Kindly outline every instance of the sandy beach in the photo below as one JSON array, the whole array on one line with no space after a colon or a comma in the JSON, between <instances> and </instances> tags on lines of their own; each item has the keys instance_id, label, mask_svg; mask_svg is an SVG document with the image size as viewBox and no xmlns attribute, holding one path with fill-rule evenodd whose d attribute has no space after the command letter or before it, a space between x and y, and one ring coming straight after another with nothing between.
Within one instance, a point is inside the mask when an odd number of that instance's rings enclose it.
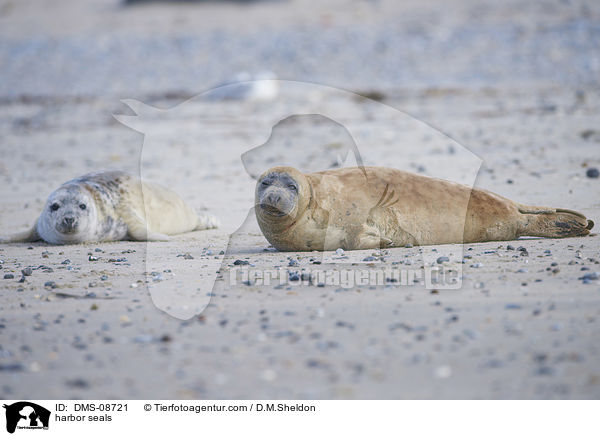
<instances>
[{"instance_id":1,"label":"sandy beach","mask_svg":"<svg viewBox=\"0 0 600 436\"><path fill-rule=\"evenodd\" d=\"M279 253L271 248L253 219L255 172L288 157L293 149L299 166L315 170L328 165L346 139L358 147L365 164L388 166L485 188L521 203L575 209L600 224L600 179L588 170L600 167L600 8L587 2L455 2L453 8L440 1L410 2L337 0L324 6L315 1L121 3L65 0L53 2L1 1L0 11L0 236L23 230L34 223L48 195L62 183L86 172L119 168L174 189L198 211L217 215L223 224L217 229L180 235L167 242L122 242L59 246L39 242L0 245L0 396L4 398L170 399L600 399L600 239L595 228L589 237L556 240L536 238L458 246L435 246L320 253ZM342 286L303 282L309 270L371 270L379 268L418 271L446 255L448 268L461 269L462 287L453 290L425 286L422 282ZM275 99L215 101L197 96L242 71L273 71L282 81ZM229 283L231 269L247 263L249 269L281 271L301 279L281 284ZM273 150L249 163L241 159L267 143ZM282 118L300 116L281 126ZM311 155L311 149L334 151Z\"/></svg>"}]
</instances>

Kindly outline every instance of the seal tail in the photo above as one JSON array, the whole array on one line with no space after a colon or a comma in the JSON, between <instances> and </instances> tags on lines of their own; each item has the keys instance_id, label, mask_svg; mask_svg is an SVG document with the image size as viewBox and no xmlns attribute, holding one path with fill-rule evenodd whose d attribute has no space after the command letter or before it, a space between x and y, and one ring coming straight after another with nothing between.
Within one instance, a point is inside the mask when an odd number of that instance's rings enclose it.
<instances>
[{"instance_id":1,"label":"seal tail","mask_svg":"<svg viewBox=\"0 0 600 436\"><path fill-rule=\"evenodd\" d=\"M558 209L519 205L519 212L524 215L525 220L521 227L519 236L533 236L553 238L559 238L581 236L585 236L589 234L594 225L593 221L589 220L582 214L578 212L566 209Z\"/></svg>"}]
</instances>

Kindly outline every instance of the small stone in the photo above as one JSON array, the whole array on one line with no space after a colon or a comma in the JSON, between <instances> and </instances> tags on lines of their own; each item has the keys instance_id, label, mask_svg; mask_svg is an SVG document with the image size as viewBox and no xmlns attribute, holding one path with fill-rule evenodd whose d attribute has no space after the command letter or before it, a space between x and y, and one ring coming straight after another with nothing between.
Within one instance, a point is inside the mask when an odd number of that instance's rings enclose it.
<instances>
[{"instance_id":1,"label":"small stone","mask_svg":"<svg viewBox=\"0 0 600 436\"><path fill-rule=\"evenodd\" d=\"M289 280L292 281L298 281L300 280L300 276L299 276L298 272L289 272Z\"/></svg>"},{"instance_id":2,"label":"small stone","mask_svg":"<svg viewBox=\"0 0 600 436\"><path fill-rule=\"evenodd\" d=\"M27 267L21 271L23 276L31 276L33 272L33 271L31 267Z\"/></svg>"},{"instance_id":3,"label":"small stone","mask_svg":"<svg viewBox=\"0 0 600 436\"><path fill-rule=\"evenodd\" d=\"M484 264L482 263L476 263L469 266L472 268L480 268L484 266Z\"/></svg>"},{"instance_id":4,"label":"small stone","mask_svg":"<svg viewBox=\"0 0 600 436\"><path fill-rule=\"evenodd\" d=\"M243 260L237 259L239 260L234 261L234 263L233 264L237 266L242 265L249 265L249 261Z\"/></svg>"},{"instance_id":5,"label":"small stone","mask_svg":"<svg viewBox=\"0 0 600 436\"><path fill-rule=\"evenodd\" d=\"M91 255L88 258L88 259L90 262L94 261L98 261L99 258Z\"/></svg>"},{"instance_id":6,"label":"small stone","mask_svg":"<svg viewBox=\"0 0 600 436\"><path fill-rule=\"evenodd\" d=\"M372 256L368 256L364 258L363 261L368 262L372 262L377 260L378 259Z\"/></svg>"},{"instance_id":7,"label":"small stone","mask_svg":"<svg viewBox=\"0 0 600 436\"><path fill-rule=\"evenodd\" d=\"M413 244L412 244L408 243L410 244L405 244L404 248L413 248Z\"/></svg>"},{"instance_id":8,"label":"small stone","mask_svg":"<svg viewBox=\"0 0 600 436\"><path fill-rule=\"evenodd\" d=\"M56 283L53 281L48 281L44 283L44 286L48 288L54 289L58 287Z\"/></svg>"},{"instance_id":9,"label":"small stone","mask_svg":"<svg viewBox=\"0 0 600 436\"><path fill-rule=\"evenodd\" d=\"M338 248L337 250L336 248L335 254L339 256L343 256L344 254L344 250L342 248Z\"/></svg>"},{"instance_id":10,"label":"small stone","mask_svg":"<svg viewBox=\"0 0 600 436\"><path fill-rule=\"evenodd\" d=\"M4 274L3 278L6 279L14 279L14 274L6 273L8 274Z\"/></svg>"},{"instance_id":11,"label":"small stone","mask_svg":"<svg viewBox=\"0 0 600 436\"><path fill-rule=\"evenodd\" d=\"M446 256L441 256L436 259L437 264L443 264L445 262L449 262L449 258Z\"/></svg>"},{"instance_id":12,"label":"small stone","mask_svg":"<svg viewBox=\"0 0 600 436\"><path fill-rule=\"evenodd\" d=\"M80 378L75 379L68 380L64 383L70 388L83 389L85 389L89 388L89 383L85 380Z\"/></svg>"},{"instance_id":13,"label":"small stone","mask_svg":"<svg viewBox=\"0 0 600 436\"><path fill-rule=\"evenodd\" d=\"M514 246L510 245L507 245L506 249L509 250L515 250Z\"/></svg>"},{"instance_id":14,"label":"small stone","mask_svg":"<svg viewBox=\"0 0 600 436\"><path fill-rule=\"evenodd\" d=\"M599 275L597 272L591 272L593 273L588 273L579 278L579 280L583 280L583 283L587 284L591 282L591 281L598 280L600 276Z\"/></svg>"},{"instance_id":15,"label":"small stone","mask_svg":"<svg viewBox=\"0 0 600 436\"><path fill-rule=\"evenodd\" d=\"M596 168L589 168L586 172L586 176L589 178L598 178L600 175L600 171Z\"/></svg>"},{"instance_id":16,"label":"small stone","mask_svg":"<svg viewBox=\"0 0 600 436\"><path fill-rule=\"evenodd\" d=\"M295 267L299 265L298 261L294 259L290 259L288 265L288 266L293 267Z\"/></svg>"}]
</instances>

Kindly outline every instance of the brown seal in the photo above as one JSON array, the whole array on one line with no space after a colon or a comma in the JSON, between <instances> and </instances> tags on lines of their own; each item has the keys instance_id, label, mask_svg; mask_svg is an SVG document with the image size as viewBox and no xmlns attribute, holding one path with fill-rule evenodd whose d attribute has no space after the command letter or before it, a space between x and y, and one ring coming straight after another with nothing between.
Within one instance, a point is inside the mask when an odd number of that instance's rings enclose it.
<instances>
[{"instance_id":1,"label":"brown seal","mask_svg":"<svg viewBox=\"0 0 600 436\"><path fill-rule=\"evenodd\" d=\"M423 245L512 240L524 236L535 236L555 238L587 235L594 224L580 213L565 209L525 206L485 190L389 168L375 167L353 167L306 174L290 167L274 167L262 174L257 183L255 195L255 212L260 227L267 240L277 249L283 251L333 250L340 248L349 250L394 247L410 244Z\"/></svg>"}]
</instances>

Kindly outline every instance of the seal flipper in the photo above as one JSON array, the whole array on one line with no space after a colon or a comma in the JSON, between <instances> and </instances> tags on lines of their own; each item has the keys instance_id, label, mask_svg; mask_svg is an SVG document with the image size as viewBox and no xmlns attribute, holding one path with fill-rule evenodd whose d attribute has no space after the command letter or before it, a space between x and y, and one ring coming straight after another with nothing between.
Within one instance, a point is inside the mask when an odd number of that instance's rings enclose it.
<instances>
[{"instance_id":1,"label":"seal flipper","mask_svg":"<svg viewBox=\"0 0 600 436\"><path fill-rule=\"evenodd\" d=\"M204 230L217 228L221 225L219 219L215 216L208 214L202 214L198 216L198 220L196 226L193 230Z\"/></svg>"},{"instance_id":2,"label":"seal flipper","mask_svg":"<svg viewBox=\"0 0 600 436\"><path fill-rule=\"evenodd\" d=\"M594 225L593 221L589 220L582 214L578 212L566 209L556 209L539 207L519 206L519 212L525 215L526 220L522 225L518 236L535 236L553 238L557 238L581 236L585 236L589 234Z\"/></svg>"},{"instance_id":3,"label":"seal flipper","mask_svg":"<svg viewBox=\"0 0 600 436\"><path fill-rule=\"evenodd\" d=\"M37 221L30 229L5 237L0 237L0 243L6 243L27 242L33 242L38 241L42 239L37 232Z\"/></svg>"}]
</instances>

